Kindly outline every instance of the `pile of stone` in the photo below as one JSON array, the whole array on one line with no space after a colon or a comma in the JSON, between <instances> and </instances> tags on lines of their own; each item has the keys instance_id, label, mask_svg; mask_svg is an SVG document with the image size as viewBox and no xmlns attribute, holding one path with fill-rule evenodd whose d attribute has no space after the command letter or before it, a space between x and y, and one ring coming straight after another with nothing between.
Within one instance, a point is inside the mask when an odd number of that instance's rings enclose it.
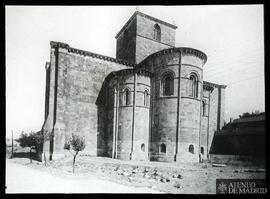
<instances>
[{"instance_id":1,"label":"pile of stone","mask_svg":"<svg viewBox=\"0 0 270 199\"><path fill-rule=\"evenodd\" d=\"M114 171L119 175L126 176L129 182L133 181L135 176L140 176L146 179L154 179L159 181L163 183L173 182L176 180L182 179L184 177L180 174L170 174L172 173L165 174L157 170L159 169L155 168L153 169L146 167L140 168L137 166L129 169L121 168L121 170L118 166ZM180 188L179 182L177 182L175 186L176 188Z\"/></svg>"},{"instance_id":2,"label":"pile of stone","mask_svg":"<svg viewBox=\"0 0 270 199\"><path fill-rule=\"evenodd\" d=\"M181 179L184 177L182 175L178 174L179 175L175 174L171 177Z\"/></svg>"},{"instance_id":3,"label":"pile of stone","mask_svg":"<svg viewBox=\"0 0 270 199\"><path fill-rule=\"evenodd\" d=\"M127 171L126 169L120 169L116 170L116 173L119 175L129 176L130 175Z\"/></svg>"}]
</instances>

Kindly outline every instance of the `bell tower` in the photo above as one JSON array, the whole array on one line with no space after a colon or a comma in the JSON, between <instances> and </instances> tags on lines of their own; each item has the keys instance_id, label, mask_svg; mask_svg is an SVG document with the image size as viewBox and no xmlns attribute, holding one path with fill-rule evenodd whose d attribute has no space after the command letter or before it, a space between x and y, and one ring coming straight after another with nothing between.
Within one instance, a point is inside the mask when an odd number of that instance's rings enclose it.
<instances>
[{"instance_id":1,"label":"bell tower","mask_svg":"<svg viewBox=\"0 0 270 199\"><path fill-rule=\"evenodd\" d=\"M140 12L136 11L118 33L115 37L117 41L116 54L116 58L132 63L138 64L148 56L156 52L164 49L169 48L175 47L175 31L177 27L174 25L155 18Z\"/></svg>"}]
</instances>

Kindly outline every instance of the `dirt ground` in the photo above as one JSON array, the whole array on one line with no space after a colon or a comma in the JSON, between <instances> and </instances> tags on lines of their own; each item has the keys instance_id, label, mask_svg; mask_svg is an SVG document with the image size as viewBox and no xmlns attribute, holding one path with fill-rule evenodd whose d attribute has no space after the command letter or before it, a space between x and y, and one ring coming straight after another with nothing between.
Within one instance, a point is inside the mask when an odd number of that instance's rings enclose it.
<instances>
[{"instance_id":1,"label":"dirt ground","mask_svg":"<svg viewBox=\"0 0 270 199\"><path fill-rule=\"evenodd\" d=\"M18 164L13 162L9 159L7 159L6 164L6 194L15 193L26 194L33 193L161 193L158 191L154 190L147 187L134 187L112 182L106 180L102 180L94 176L89 177L85 178L76 178L76 175L71 175L67 177L53 175L45 171L43 171L29 167L26 165Z\"/></svg>"},{"instance_id":2,"label":"dirt ground","mask_svg":"<svg viewBox=\"0 0 270 199\"><path fill-rule=\"evenodd\" d=\"M125 161L102 157L77 156L74 175L72 172L72 157L71 155L64 158L48 162L47 166L40 162L34 161L31 165L28 158L13 158L12 162L22 164L37 169L42 170L61 177L68 178L71 176L80 179L88 178L91 176L95 176L101 179L135 187L147 187L151 189L163 192L170 193L201 194L216 194L216 178L230 179L265 179L265 173L264 168L241 162L236 162L226 165L226 167L213 167L211 163L175 163L153 162Z\"/></svg>"}]
</instances>

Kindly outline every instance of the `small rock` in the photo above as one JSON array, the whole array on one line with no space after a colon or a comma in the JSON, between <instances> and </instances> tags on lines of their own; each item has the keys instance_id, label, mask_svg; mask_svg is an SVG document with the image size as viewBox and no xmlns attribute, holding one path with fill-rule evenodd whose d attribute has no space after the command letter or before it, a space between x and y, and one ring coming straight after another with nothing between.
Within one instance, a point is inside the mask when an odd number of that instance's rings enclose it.
<instances>
[{"instance_id":1,"label":"small rock","mask_svg":"<svg viewBox=\"0 0 270 199\"><path fill-rule=\"evenodd\" d=\"M235 169L234 168L233 173L238 173L239 171Z\"/></svg>"},{"instance_id":2,"label":"small rock","mask_svg":"<svg viewBox=\"0 0 270 199\"><path fill-rule=\"evenodd\" d=\"M115 172L119 175L121 175L123 171L122 170L118 170Z\"/></svg>"},{"instance_id":3,"label":"small rock","mask_svg":"<svg viewBox=\"0 0 270 199\"><path fill-rule=\"evenodd\" d=\"M148 169L143 169L145 170L142 172L146 173L150 171Z\"/></svg>"},{"instance_id":4,"label":"small rock","mask_svg":"<svg viewBox=\"0 0 270 199\"><path fill-rule=\"evenodd\" d=\"M128 181L130 182L134 179L132 177L128 177Z\"/></svg>"},{"instance_id":5,"label":"small rock","mask_svg":"<svg viewBox=\"0 0 270 199\"><path fill-rule=\"evenodd\" d=\"M182 188L179 182L176 182L176 184L175 182L173 186L178 189L181 188Z\"/></svg>"},{"instance_id":6,"label":"small rock","mask_svg":"<svg viewBox=\"0 0 270 199\"><path fill-rule=\"evenodd\" d=\"M126 169L123 169L123 170L121 174L125 176L128 176L129 174Z\"/></svg>"},{"instance_id":7,"label":"small rock","mask_svg":"<svg viewBox=\"0 0 270 199\"><path fill-rule=\"evenodd\" d=\"M202 168L207 168L207 167L206 163L205 165L202 165Z\"/></svg>"},{"instance_id":8,"label":"small rock","mask_svg":"<svg viewBox=\"0 0 270 199\"><path fill-rule=\"evenodd\" d=\"M223 172L223 170L218 171L221 172Z\"/></svg>"},{"instance_id":9,"label":"small rock","mask_svg":"<svg viewBox=\"0 0 270 199\"><path fill-rule=\"evenodd\" d=\"M182 179L184 177L182 175L178 174L177 177L178 179Z\"/></svg>"},{"instance_id":10,"label":"small rock","mask_svg":"<svg viewBox=\"0 0 270 199\"><path fill-rule=\"evenodd\" d=\"M151 179L158 179L158 177L153 175L151 175Z\"/></svg>"},{"instance_id":11,"label":"small rock","mask_svg":"<svg viewBox=\"0 0 270 199\"><path fill-rule=\"evenodd\" d=\"M145 178L150 178L151 176L147 173L146 173L142 176Z\"/></svg>"},{"instance_id":12,"label":"small rock","mask_svg":"<svg viewBox=\"0 0 270 199\"><path fill-rule=\"evenodd\" d=\"M133 171L132 169L132 174L134 174L138 172L137 168L136 170L135 168Z\"/></svg>"},{"instance_id":13,"label":"small rock","mask_svg":"<svg viewBox=\"0 0 270 199\"><path fill-rule=\"evenodd\" d=\"M156 189L156 187L154 186L149 186L150 189Z\"/></svg>"},{"instance_id":14,"label":"small rock","mask_svg":"<svg viewBox=\"0 0 270 199\"><path fill-rule=\"evenodd\" d=\"M161 182L165 183L165 179L163 178L160 179Z\"/></svg>"},{"instance_id":15,"label":"small rock","mask_svg":"<svg viewBox=\"0 0 270 199\"><path fill-rule=\"evenodd\" d=\"M156 176L162 176L162 173L161 173L157 171L156 170L153 174Z\"/></svg>"},{"instance_id":16,"label":"small rock","mask_svg":"<svg viewBox=\"0 0 270 199\"><path fill-rule=\"evenodd\" d=\"M156 170L151 174L155 176L157 176L161 174Z\"/></svg>"},{"instance_id":17,"label":"small rock","mask_svg":"<svg viewBox=\"0 0 270 199\"><path fill-rule=\"evenodd\" d=\"M170 179L168 178L166 178L166 182L170 182Z\"/></svg>"}]
</instances>

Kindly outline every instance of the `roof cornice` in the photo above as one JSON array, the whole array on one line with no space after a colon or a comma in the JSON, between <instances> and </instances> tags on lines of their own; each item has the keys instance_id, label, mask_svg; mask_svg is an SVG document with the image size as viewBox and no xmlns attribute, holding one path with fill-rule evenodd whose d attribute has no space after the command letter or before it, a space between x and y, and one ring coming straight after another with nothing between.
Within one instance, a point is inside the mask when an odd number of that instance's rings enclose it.
<instances>
[{"instance_id":1,"label":"roof cornice","mask_svg":"<svg viewBox=\"0 0 270 199\"><path fill-rule=\"evenodd\" d=\"M114 71L109 74L106 78L108 80L115 76L119 76L120 74L120 76L130 74L134 74L134 73L150 77L154 76L152 75L154 74L149 71L145 69L137 69L131 68L133 69L123 69L118 71Z\"/></svg>"},{"instance_id":2,"label":"roof cornice","mask_svg":"<svg viewBox=\"0 0 270 199\"><path fill-rule=\"evenodd\" d=\"M137 65L142 65L151 57L157 57L161 55L173 53L177 52L181 52L183 54L190 54L198 57L204 61L204 65L206 63L207 59L207 58L206 54L201 51L200 51L196 49L185 47L179 47L175 48L170 48L159 51L152 54L148 56L142 61Z\"/></svg>"},{"instance_id":3,"label":"roof cornice","mask_svg":"<svg viewBox=\"0 0 270 199\"><path fill-rule=\"evenodd\" d=\"M71 47L68 44L60 42L50 41L51 48L61 48L69 50L67 51L69 52L81 55L86 56L92 57L100 59L107 61L113 62L121 64L132 67L135 67L136 64L129 63L125 61L117 59L111 57L98 54L87 51L82 50Z\"/></svg>"},{"instance_id":4,"label":"roof cornice","mask_svg":"<svg viewBox=\"0 0 270 199\"><path fill-rule=\"evenodd\" d=\"M225 85L221 85L213 83L207 81L203 81L203 86L213 86L211 87L219 88L220 87L225 89L227 86Z\"/></svg>"}]
</instances>

